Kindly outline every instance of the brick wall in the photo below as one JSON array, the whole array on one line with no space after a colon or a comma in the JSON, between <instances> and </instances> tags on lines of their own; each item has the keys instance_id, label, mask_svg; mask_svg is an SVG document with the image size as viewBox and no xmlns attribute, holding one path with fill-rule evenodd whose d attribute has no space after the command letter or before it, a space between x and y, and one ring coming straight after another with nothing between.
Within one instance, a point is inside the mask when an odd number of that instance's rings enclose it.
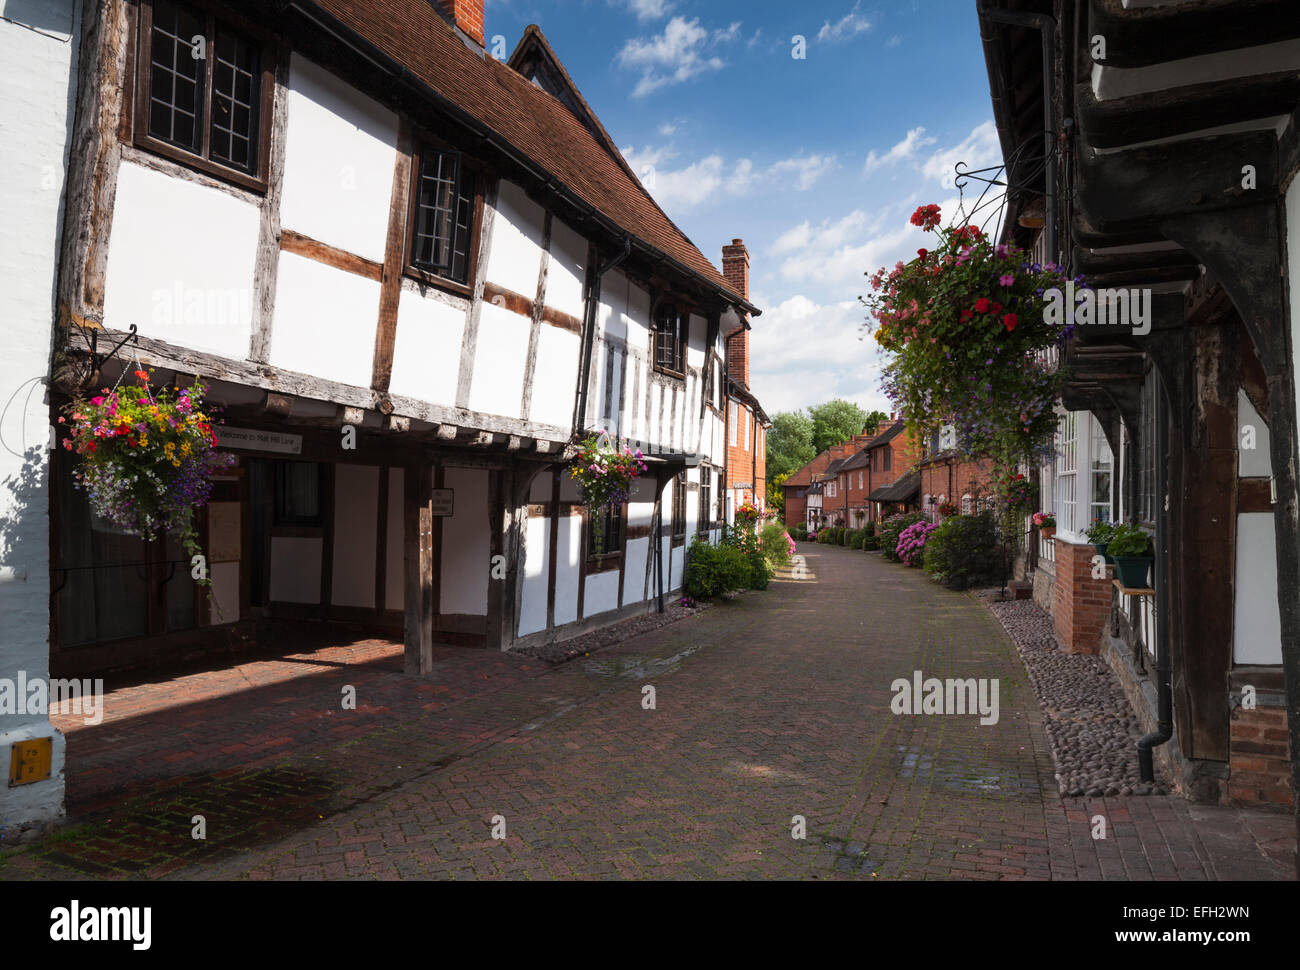
<instances>
[{"instance_id":1,"label":"brick wall","mask_svg":"<svg viewBox=\"0 0 1300 970\"><path fill-rule=\"evenodd\" d=\"M1230 726L1230 772L1228 784L1228 795L1231 803L1291 808L1294 804L1291 786L1289 744L1285 708L1260 706L1253 710L1237 709L1233 714Z\"/></svg>"},{"instance_id":2,"label":"brick wall","mask_svg":"<svg viewBox=\"0 0 1300 970\"><path fill-rule=\"evenodd\" d=\"M1066 652L1097 654L1100 649L1100 640L1109 618L1113 587L1107 566L1107 577L1093 580L1091 559L1096 553L1095 545L1067 543L1058 539L1055 544L1056 559L1054 604L1052 611L1057 636Z\"/></svg>"},{"instance_id":3,"label":"brick wall","mask_svg":"<svg viewBox=\"0 0 1300 970\"><path fill-rule=\"evenodd\" d=\"M968 494L974 497L986 496L990 493L991 465L985 461L974 462L957 459L940 459L921 464L921 495L944 496L960 508L962 496Z\"/></svg>"}]
</instances>

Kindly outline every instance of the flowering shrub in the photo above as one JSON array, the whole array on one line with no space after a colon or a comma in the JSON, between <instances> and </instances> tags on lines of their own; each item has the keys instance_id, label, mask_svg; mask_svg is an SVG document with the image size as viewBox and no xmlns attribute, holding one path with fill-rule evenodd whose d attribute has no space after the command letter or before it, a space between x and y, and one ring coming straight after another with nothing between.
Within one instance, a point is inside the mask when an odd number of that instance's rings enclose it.
<instances>
[{"instance_id":1,"label":"flowering shrub","mask_svg":"<svg viewBox=\"0 0 1300 970\"><path fill-rule=\"evenodd\" d=\"M1044 362L1040 352L1065 343L1072 328L1057 314L1045 314L1048 288L1064 288L1066 279L1055 264L1039 265L1028 253L1012 246L996 245L975 226L940 228L940 207L931 204L917 208L910 221L938 237L934 250L919 249L916 258L891 270L879 269L871 278L873 295L864 300L875 322L875 338L890 356L885 368L885 391L906 416L910 427L923 441L947 422L956 425L959 444L966 453L988 455L1005 468L1029 456L1043 459L1051 449L1056 423L1053 406L1064 376Z\"/></svg>"},{"instance_id":2,"label":"flowering shrub","mask_svg":"<svg viewBox=\"0 0 1300 970\"><path fill-rule=\"evenodd\" d=\"M1053 514L1042 512L1035 512L1032 517L1033 524L1040 529L1055 529L1056 523Z\"/></svg>"},{"instance_id":3,"label":"flowering shrub","mask_svg":"<svg viewBox=\"0 0 1300 970\"><path fill-rule=\"evenodd\" d=\"M956 516L959 512L958 507L955 502L947 501L942 503L938 507L938 512L941 517L946 518Z\"/></svg>"},{"instance_id":4,"label":"flowering shrub","mask_svg":"<svg viewBox=\"0 0 1300 970\"><path fill-rule=\"evenodd\" d=\"M918 567L922 565L927 541L932 533L940 527L928 521L921 521L909 526L900 534L896 549L897 558L907 567Z\"/></svg>"},{"instance_id":5,"label":"flowering shrub","mask_svg":"<svg viewBox=\"0 0 1300 970\"><path fill-rule=\"evenodd\" d=\"M1026 511L1036 503L1037 489L1035 485L1020 472L1013 476L1009 475L1004 476L997 480L995 486L996 490L1003 498L1007 507L1013 514L1022 510Z\"/></svg>"},{"instance_id":6,"label":"flowering shrub","mask_svg":"<svg viewBox=\"0 0 1300 970\"><path fill-rule=\"evenodd\" d=\"M964 589L995 577L1000 561L997 536L992 515L986 514L959 516L946 520L929 536L924 553L924 568L933 578L954 589Z\"/></svg>"},{"instance_id":7,"label":"flowering shrub","mask_svg":"<svg viewBox=\"0 0 1300 970\"><path fill-rule=\"evenodd\" d=\"M93 511L126 532L150 540L167 533L179 533L184 548L192 556L201 554L193 524L193 512L207 504L212 489L211 474L229 467L235 456L214 452L217 442L210 413L204 410L203 397L206 389L198 383L179 391L168 387L155 394L150 388L148 371L136 370L138 385L104 389L101 394L68 404L59 420L69 433L62 446L80 456L80 466L75 473L79 486L86 491Z\"/></svg>"},{"instance_id":8,"label":"flowering shrub","mask_svg":"<svg viewBox=\"0 0 1300 970\"><path fill-rule=\"evenodd\" d=\"M791 556L795 554L795 543L783 526L775 522L766 522L759 531L759 545L763 555L772 566L782 566L788 563Z\"/></svg>"},{"instance_id":9,"label":"flowering shrub","mask_svg":"<svg viewBox=\"0 0 1300 970\"><path fill-rule=\"evenodd\" d=\"M902 532L907 528L919 522L925 521L925 515L919 512L896 514L884 520L880 525L878 531L880 547L883 556L887 561L899 562L897 547Z\"/></svg>"},{"instance_id":10,"label":"flowering shrub","mask_svg":"<svg viewBox=\"0 0 1300 970\"><path fill-rule=\"evenodd\" d=\"M752 567L740 549L729 545L716 545L697 540L689 548L683 580L683 590L692 599L707 599L729 591L746 587L750 584L753 573Z\"/></svg>"}]
</instances>

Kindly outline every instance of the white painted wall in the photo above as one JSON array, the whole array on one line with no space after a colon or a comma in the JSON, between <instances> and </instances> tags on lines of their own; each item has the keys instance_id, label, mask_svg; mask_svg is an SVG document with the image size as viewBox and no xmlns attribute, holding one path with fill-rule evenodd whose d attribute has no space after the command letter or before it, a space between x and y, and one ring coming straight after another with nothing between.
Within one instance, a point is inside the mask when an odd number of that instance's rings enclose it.
<instances>
[{"instance_id":1,"label":"white painted wall","mask_svg":"<svg viewBox=\"0 0 1300 970\"><path fill-rule=\"evenodd\" d=\"M390 390L393 394L410 397L449 407L454 407L460 368L461 350L466 318L465 309L434 294L423 296L413 286L407 289L405 282L400 297Z\"/></svg>"},{"instance_id":2,"label":"white painted wall","mask_svg":"<svg viewBox=\"0 0 1300 970\"><path fill-rule=\"evenodd\" d=\"M338 464L334 466L335 477L333 554L332 559L332 605L375 608L375 575L378 547L378 501L380 469L376 466Z\"/></svg>"},{"instance_id":3,"label":"white painted wall","mask_svg":"<svg viewBox=\"0 0 1300 970\"><path fill-rule=\"evenodd\" d=\"M539 333L532 400L529 418L535 422L567 429L571 426L574 407L574 389L577 382L580 341L578 335L556 327L543 324Z\"/></svg>"},{"instance_id":4,"label":"white painted wall","mask_svg":"<svg viewBox=\"0 0 1300 970\"><path fill-rule=\"evenodd\" d=\"M1239 664L1282 664L1276 560L1276 550L1273 512L1241 514L1237 516L1237 532L1234 613L1234 663Z\"/></svg>"},{"instance_id":5,"label":"white painted wall","mask_svg":"<svg viewBox=\"0 0 1300 970\"><path fill-rule=\"evenodd\" d=\"M577 599L579 576L579 557L581 553L581 534L582 520L579 514L562 516L558 524L555 608L554 620L557 626L578 620Z\"/></svg>"},{"instance_id":6,"label":"white painted wall","mask_svg":"<svg viewBox=\"0 0 1300 970\"><path fill-rule=\"evenodd\" d=\"M528 198L523 189L514 183L502 179L496 204L485 279L502 287L529 298L534 298L537 291L543 242L544 210L539 204Z\"/></svg>"},{"instance_id":7,"label":"white painted wall","mask_svg":"<svg viewBox=\"0 0 1300 970\"><path fill-rule=\"evenodd\" d=\"M526 557L523 566L523 580L518 634L522 636L544 629L546 625L547 613L550 542L550 519L545 516L529 516L525 526Z\"/></svg>"},{"instance_id":8,"label":"white painted wall","mask_svg":"<svg viewBox=\"0 0 1300 970\"><path fill-rule=\"evenodd\" d=\"M1272 476L1269 428L1242 389L1238 390L1238 429L1239 477L1268 477ZM1253 448L1245 448L1245 432L1247 428L1253 429Z\"/></svg>"},{"instance_id":9,"label":"white painted wall","mask_svg":"<svg viewBox=\"0 0 1300 970\"><path fill-rule=\"evenodd\" d=\"M381 283L284 250L280 252L275 313L270 344L269 362L274 366L354 386L369 387L371 383Z\"/></svg>"},{"instance_id":10,"label":"white painted wall","mask_svg":"<svg viewBox=\"0 0 1300 970\"><path fill-rule=\"evenodd\" d=\"M38 380L48 374L66 164L72 117L80 5L70 0L0 0L0 172L0 224L0 319L4 334L0 365L0 428L6 447L0 449L0 609L4 635L0 651L0 677L16 680L21 671L29 678L48 678L49 634L48 406ZM36 737L52 737L52 771L50 779L16 787L0 784L0 820L9 835L56 820L64 815L65 751L63 735L52 727L47 715L30 713L0 716L0 761L7 767L12 743Z\"/></svg>"},{"instance_id":11,"label":"white painted wall","mask_svg":"<svg viewBox=\"0 0 1300 970\"><path fill-rule=\"evenodd\" d=\"M136 324L141 335L240 361L249 356L253 316L253 279L259 223L257 207L227 193L125 161L120 165L108 246L103 314L105 326L123 331Z\"/></svg>"},{"instance_id":12,"label":"white painted wall","mask_svg":"<svg viewBox=\"0 0 1300 970\"><path fill-rule=\"evenodd\" d=\"M617 570L587 575L583 606L584 618L617 609L618 605L618 594L619 574Z\"/></svg>"},{"instance_id":13,"label":"white painted wall","mask_svg":"<svg viewBox=\"0 0 1300 970\"><path fill-rule=\"evenodd\" d=\"M440 613L445 614L486 615L488 586L490 579L490 545L488 507L488 474L486 470L448 467L445 471L445 488L454 489L454 515L443 520Z\"/></svg>"},{"instance_id":14,"label":"white painted wall","mask_svg":"<svg viewBox=\"0 0 1300 970\"><path fill-rule=\"evenodd\" d=\"M583 283L585 279L588 244L584 237L557 219L553 220L545 299L546 306L559 310L573 317L581 319L584 314Z\"/></svg>"},{"instance_id":15,"label":"white painted wall","mask_svg":"<svg viewBox=\"0 0 1300 970\"><path fill-rule=\"evenodd\" d=\"M530 319L499 306L484 302L480 311L478 342L469 400L469 409L476 412L517 418L521 416L523 387L529 346L531 323Z\"/></svg>"},{"instance_id":16,"label":"white painted wall","mask_svg":"<svg viewBox=\"0 0 1300 970\"><path fill-rule=\"evenodd\" d=\"M286 147L280 214L282 228L296 231L319 241L377 262L383 263L396 154L398 120L395 114L314 63L294 53L290 66Z\"/></svg>"}]
</instances>

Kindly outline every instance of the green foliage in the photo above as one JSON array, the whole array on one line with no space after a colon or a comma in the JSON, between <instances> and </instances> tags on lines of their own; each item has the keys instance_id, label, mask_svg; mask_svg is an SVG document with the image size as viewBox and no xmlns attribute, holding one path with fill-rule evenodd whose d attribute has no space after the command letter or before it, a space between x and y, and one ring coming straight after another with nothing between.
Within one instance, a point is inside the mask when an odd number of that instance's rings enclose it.
<instances>
[{"instance_id":1,"label":"green foliage","mask_svg":"<svg viewBox=\"0 0 1300 970\"><path fill-rule=\"evenodd\" d=\"M784 472L774 477L769 477L766 483L767 508L780 514L784 514L785 500L784 483L793 472Z\"/></svg>"},{"instance_id":2,"label":"green foliage","mask_svg":"<svg viewBox=\"0 0 1300 970\"><path fill-rule=\"evenodd\" d=\"M817 532L817 542L820 544L831 544L834 539L834 529L830 527L824 527Z\"/></svg>"},{"instance_id":3,"label":"green foliage","mask_svg":"<svg viewBox=\"0 0 1300 970\"><path fill-rule=\"evenodd\" d=\"M1113 534L1107 545L1107 554L1111 557L1148 557L1153 555L1151 538L1149 534L1136 525L1119 524L1114 527Z\"/></svg>"},{"instance_id":4,"label":"green foliage","mask_svg":"<svg viewBox=\"0 0 1300 970\"><path fill-rule=\"evenodd\" d=\"M716 546L696 539L689 548L683 583L684 592L695 599L711 598L732 590L743 588L750 584L753 574L752 566L741 549L733 545L724 544Z\"/></svg>"},{"instance_id":5,"label":"green foliage","mask_svg":"<svg viewBox=\"0 0 1300 970\"><path fill-rule=\"evenodd\" d=\"M863 531L863 541L862 548L868 551L872 551L880 549L881 543L879 538L871 527Z\"/></svg>"},{"instance_id":6,"label":"green foliage","mask_svg":"<svg viewBox=\"0 0 1300 970\"><path fill-rule=\"evenodd\" d=\"M808 531L807 526L801 523L793 526L788 529L790 535L797 541L807 541L808 535Z\"/></svg>"},{"instance_id":7,"label":"green foliage","mask_svg":"<svg viewBox=\"0 0 1300 970\"><path fill-rule=\"evenodd\" d=\"M909 526L926 519L925 515L919 512L914 512L894 515L884 520L879 527L880 545L885 559L894 562L900 562L897 552L898 539L902 532Z\"/></svg>"},{"instance_id":8,"label":"green foliage","mask_svg":"<svg viewBox=\"0 0 1300 970\"><path fill-rule=\"evenodd\" d=\"M784 526L776 522L768 522L762 526L759 535L759 546L765 559L772 566L783 566L789 563L790 557L789 541Z\"/></svg>"},{"instance_id":9,"label":"green foliage","mask_svg":"<svg viewBox=\"0 0 1300 970\"><path fill-rule=\"evenodd\" d=\"M773 571L761 547L759 535L753 529L742 527L732 527L725 532L723 545L738 549L742 554L746 567L745 588L756 589L766 589Z\"/></svg>"},{"instance_id":10,"label":"green foliage","mask_svg":"<svg viewBox=\"0 0 1300 970\"><path fill-rule=\"evenodd\" d=\"M1095 518L1085 533L1089 542L1095 544L1108 544L1114 536L1115 530L1114 523Z\"/></svg>"},{"instance_id":11,"label":"green foliage","mask_svg":"<svg viewBox=\"0 0 1300 970\"><path fill-rule=\"evenodd\" d=\"M956 516L945 520L927 541L924 556L924 569L934 578L955 589L963 589L991 579L996 575L998 560L997 536L992 514Z\"/></svg>"},{"instance_id":12,"label":"green foliage","mask_svg":"<svg viewBox=\"0 0 1300 970\"><path fill-rule=\"evenodd\" d=\"M836 399L808 409L813 426L812 440L814 455L861 433L868 420L868 414L861 408L852 402L842 399Z\"/></svg>"},{"instance_id":13,"label":"green foliage","mask_svg":"<svg viewBox=\"0 0 1300 970\"><path fill-rule=\"evenodd\" d=\"M779 412L772 417L772 427L768 429L766 443L767 450L765 464L767 481L773 482L782 476L788 476L810 462L816 455L818 450L814 446L814 425L812 420L801 412Z\"/></svg>"},{"instance_id":14,"label":"green foliage","mask_svg":"<svg viewBox=\"0 0 1300 970\"><path fill-rule=\"evenodd\" d=\"M856 530L850 533L849 544L849 548L854 549L863 549L863 545L865 537L865 530Z\"/></svg>"}]
</instances>

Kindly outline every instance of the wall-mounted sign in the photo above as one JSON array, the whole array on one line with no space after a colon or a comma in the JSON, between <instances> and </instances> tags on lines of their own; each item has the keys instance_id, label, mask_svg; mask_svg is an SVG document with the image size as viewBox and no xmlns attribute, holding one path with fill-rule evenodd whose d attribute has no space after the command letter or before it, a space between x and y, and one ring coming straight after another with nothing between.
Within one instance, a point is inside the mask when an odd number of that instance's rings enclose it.
<instances>
[{"instance_id":1,"label":"wall-mounted sign","mask_svg":"<svg viewBox=\"0 0 1300 970\"><path fill-rule=\"evenodd\" d=\"M301 454L303 436L269 431L218 426L216 430L219 447L272 452L296 455Z\"/></svg>"},{"instance_id":2,"label":"wall-mounted sign","mask_svg":"<svg viewBox=\"0 0 1300 970\"><path fill-rule=\"evenodd\" d=\"M454 513L454 489L433 489L431 495L432 516L437 517L451 517Z\"/></svg>"}]
</instances>

